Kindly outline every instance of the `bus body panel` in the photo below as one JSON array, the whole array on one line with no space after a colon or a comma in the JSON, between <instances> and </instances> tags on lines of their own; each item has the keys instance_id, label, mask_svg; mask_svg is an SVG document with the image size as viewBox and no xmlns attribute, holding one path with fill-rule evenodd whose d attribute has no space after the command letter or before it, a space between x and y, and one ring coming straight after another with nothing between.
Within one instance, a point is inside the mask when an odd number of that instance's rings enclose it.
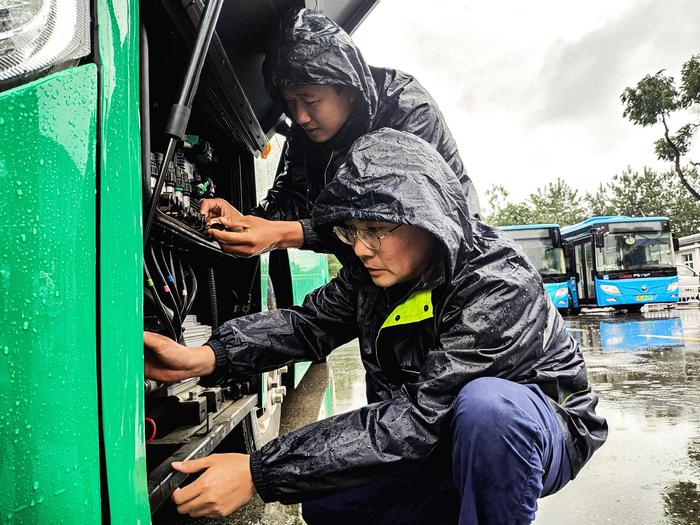
<instances>
[{"instance_id":1,"label":"bus body panel","mask_svg":"<svg viewBox=\"0 0 700 525\"><path fill-rule=\"evenodd\" d=\"M145 416L143 396L143 289L140 134L139 113L139 33L138 2L123 0L97 0L96 5L98 55L100 64L100 95L99 194L100 342L103 437L106 451L105 460L110 517L114 523L149 523L150 517L147 490L144 436Z\"/></svg>"},{"instance_id":2,"label":"bus body panel","mask_svg":"<svg viewBox=\"0 0 700 525\"><path fill-rule=\"evenodd\" d=\"M555 307L561 310L568 310L570 303L570 298L574 297L570 289L570 278L567 274L567 270L561 242L560 228L558 224L535 224L533 225L512 225L499 227L505 234L515 242L530 261L543 279L544 288ZM577 299L574 306L578 306Z\"/></svg>"},{"instance_id":3,"label":"bus body panel","mask_svg":"<svg viewBox=\"0 0 700 525\"><path fill-rule=\"evenodd\" d=\"M0 253L0 310L2 317L0 336L0 482L3 488L0 498L0 517L3 523L74 523L78 515L83 523L100 523L101 517L96 339L96 206L95 195L97 68L90 64L62 71L0 94L0 182L0 222L5 247Z\"/></svg>"},{"instance_id":4,"label":"bus body panel","mask_svg":"<svg viewBox=\"0 0 700 525\"><path fill-rule=\"evenodd\" d=\"M555 307L559 309L567 309L569 306L569 285L568 287L569 280L557 283L544 283L544 287Z\"/></svg>"},{"instance_id":5,"label":"bus body panel","mask_svg":"<svg viewBox=\"0 0 700 525\"><path fill-rule=\"evenodd\" d=\"M602 307L613 307L633 306L637 308L646 303L674 303L678 301L677 270L674 265L671 235L667 217L641 217L608 216L590 218L578 224L562 229L562 237L569 246L572 259L572 269L577 276L575 289L580 292L580 304Z\"/></svg>"},{"instance_id":6,"label":"bus body panel","mask_svg":"<svg viewBox=\"0 0 700 525\"><path fill-rule=\"evenodd\" d=\"M609 306L677 302L678 298L677 283L677 276L663 277L633 278L611 280L595 278L596 294L598 306ZM615 286L620 293L610 293L604 290L604 286ZM667 288L676 282L674 291L669 292Z\"/></svg>"}]
</instances>

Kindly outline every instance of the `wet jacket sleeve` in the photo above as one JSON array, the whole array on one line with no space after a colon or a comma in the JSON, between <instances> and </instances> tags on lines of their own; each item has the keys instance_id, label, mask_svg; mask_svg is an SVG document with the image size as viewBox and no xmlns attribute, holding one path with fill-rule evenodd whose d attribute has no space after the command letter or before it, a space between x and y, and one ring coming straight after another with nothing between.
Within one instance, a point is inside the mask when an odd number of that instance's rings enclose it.
<instances>
[{"instance_id":1,"label":"wet jacket sleeve","mask_svg":"<svg viewBox=\"0 0 700 525\"><path fill-rule=\"evenodd\" d=\"M448 432L452 405L461 388L473 379L484 376L498 376L513 380L521 371L518 364L538 349L542 354L542 336L547 318L545 301L539 280L530 279L531 285L507 285L475 272L468 303L440 316L443 324L450 327L440 331L440 340L428 352L418 382L404 384L398 397L326 419L279 437L251 455L251 469L255 485L262 500L289 503L318 497L373 481L382 476L396 474L427 459L435 450L439 439ZM531 278L529 271L513 279Z\"/></svg>"},{"instance_id":2,"label":"wet jacket sleeve","mask_svg":"<svg viewBox=\"0 0 700 525\"><path fill-rule=\"evenodd\" d=\"M328 251L318 235L311 226L310 213L311 205L308 200L308 182L307 182L303 148L298 145L300 139L293 135L289 138L285 152L284 165L284 170L276 176L273 185L268 191L264 199L252 210L250 214L274 221L286 221L297 220L301 223L304 237L304 242L302 248L322 252Z\"/></svg>"},{"instance_id":3,"label":"wet jacket sleeve","mask_svg":"<svg viewBox=\"0 0 700 525\"><path fill-rule=\"evenodd\" d=\"M357 326L355 318L355 297L352 285L347 277L348 273L342 270L338 276L322 287L308 294L301 306L254 314L230 320L215 330L207 343L214 351L216 358L215 372L208 382L224 377L229 378L248 377L254 373L272 370L294 362L307 360L316 361L330 353L333 349L357 337Z\"/></svg>"}]
</instances>

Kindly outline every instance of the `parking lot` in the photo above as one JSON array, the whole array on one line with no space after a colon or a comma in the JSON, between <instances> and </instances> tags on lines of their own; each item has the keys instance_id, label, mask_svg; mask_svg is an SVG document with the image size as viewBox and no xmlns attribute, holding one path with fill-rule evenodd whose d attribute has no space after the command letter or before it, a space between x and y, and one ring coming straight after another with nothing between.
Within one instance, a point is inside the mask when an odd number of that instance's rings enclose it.
<instances>
[{"instance_id":1,"label":"parking lot","mask_svg":"<svg viewBox=\"0 0 700 525\"><path fill-rule=\"evenodd\" d=\"M569 330L581 344L589 369L589 376L600 397L599 412L608 418L610 430L609 439L575 480L557 494L541 500L536 523L540 525L562 524L577 525L605 523L626 524L700 524L700 388L700 309L695 305L683 305L668 309L657 309L639 314L627 314L608 311L588 311L579 316L566 318ZM292 394L286 402L284 430L289 430L332 412L339 413L364 404L364 374L356 347L350 344L335 351L326 364L314 365L299 391ZM263 505L258 499L226 520L212 520L211 523L302 525L297 506Z\"/></svg>"}]
</instances>

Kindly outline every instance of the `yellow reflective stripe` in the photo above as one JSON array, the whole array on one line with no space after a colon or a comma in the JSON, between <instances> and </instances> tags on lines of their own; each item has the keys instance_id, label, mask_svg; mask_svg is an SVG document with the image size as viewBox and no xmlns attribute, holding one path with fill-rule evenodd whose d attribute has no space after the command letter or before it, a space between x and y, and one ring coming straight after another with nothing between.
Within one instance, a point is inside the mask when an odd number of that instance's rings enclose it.
<instances>
[{"instance_id":1,"label":"yellow reflective stripe","mask_svg":"<svg viewBox=\"0 0 700 525\"><path fill-rule=\"evenodd\" d=\"M384 328L407 324L414 323L433 317L433 308L430 290L421 290L414 293L395 308L380 327L380 331Z\"/></svg>"}]
</instances>

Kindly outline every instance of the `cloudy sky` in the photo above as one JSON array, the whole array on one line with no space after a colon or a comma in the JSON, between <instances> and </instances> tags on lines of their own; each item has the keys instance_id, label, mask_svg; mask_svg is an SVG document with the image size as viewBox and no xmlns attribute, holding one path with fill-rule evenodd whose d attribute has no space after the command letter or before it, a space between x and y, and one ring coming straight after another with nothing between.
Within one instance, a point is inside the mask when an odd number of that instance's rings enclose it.
<instances>
[{"instance_id":1,"label":"cloudy sky","mask_svg":"<svg viewBox=\"0 0 700 525\"><path fill-rule=\"evenodd\" d=\"M585 3L556 0L499 0L451 1L382 0L353 36L369 64L400 69L414 75L436 99L456 139L463 159L485 205L485 191L493 184L504 184L514 200L523 200L538 187L562 177L581 191L591 190L628 166L640 170L644 165L666 169L653 155L653 141L661 135L661 130L634 126L623 118L619 94L647 74L664 69L678 78L681 64L695 53L700 53L700 0L589 0Z\"/></svg>"}]
</instances>

